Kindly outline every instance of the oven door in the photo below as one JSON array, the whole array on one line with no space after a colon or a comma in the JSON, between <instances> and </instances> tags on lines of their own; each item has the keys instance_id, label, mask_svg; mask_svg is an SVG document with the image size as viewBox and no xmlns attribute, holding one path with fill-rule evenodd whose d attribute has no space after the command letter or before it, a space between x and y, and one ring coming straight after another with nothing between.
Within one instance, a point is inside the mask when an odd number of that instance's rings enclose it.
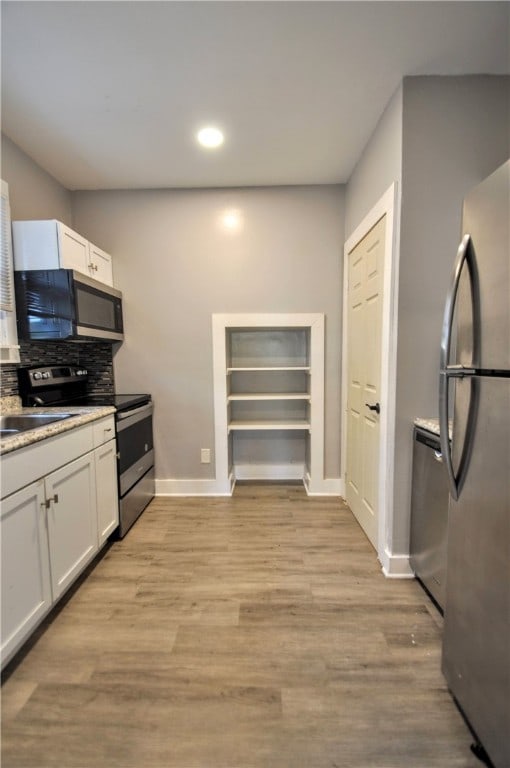
<instances>
[{"instance_id":1,"label":"oven door","mask_svg":"<svg viewBox=\"0 0 510 768\"><path fill-rule=\"evenodd\" d=\"M152 402L132 410L117 412L116 417L118 457L119 491L121 497L125 495L129 490L154 464L152 417L153 407Z\"/></svg>"}]
</instances>

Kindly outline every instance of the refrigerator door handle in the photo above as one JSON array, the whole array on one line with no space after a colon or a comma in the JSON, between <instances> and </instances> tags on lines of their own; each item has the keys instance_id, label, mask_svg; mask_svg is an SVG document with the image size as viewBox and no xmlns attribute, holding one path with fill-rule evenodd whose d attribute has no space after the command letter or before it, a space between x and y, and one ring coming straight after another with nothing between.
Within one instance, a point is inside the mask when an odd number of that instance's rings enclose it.
<instances>
[{"instance_id":1,"label":"refrigerator door handle","mask_svg":"<svg viewBox=\"0 0 510 768\"><path fill-rule=\"evenodd\" d=\"M476 368L469 366L450 364L453 324L456 302L462 271L465 265L469 268L471 284L471 294L473 313L473 358L477 361L479 350L479 305L478 296L479 290L476 260L471 236L467 233L460 242L454 267L452 280L446 301L442 328L440 362L439 405L440 444L449 484L450 494L457 501L466 474L470 456L473 434L475 427L479 395L479 387L476 381ZM452 447L449 432L449 379L471 378L470 401L467 417L465 440L457 474L453 466Z\"/></svg>"},{"instance_id":2,"label":"refrigerator door handle","mask_svg":"<svg viewBox=\"0 0 510 768\"><path fill-rule=\"evenodd\" d=\"M475 376L478 372L476 368L464 366L465 365L449 365L447 369L447 373L450 378L463 378L469 376Z\"/></svg>"},{"instance_id":3,"label":"refrigerator door handle","mask_svg":"<svg viewBox=\"0 0 510 768\"><path fill-rule=\"evenodd\" d=\"M449 378L446 372L440 371L439 394L439 427L441 452L444 465L446 469L450 494L454 500L458 500L458 485L453 466L451 447L451 443L449 435Z\"/></svg>"},{"instance_id":4,"label":"refrigerator door handle","mask_svg":"<svg viewBox=\"0 0 510 768\"><path fill-rule=\"evenodd\" d=\"M468 259L468 264L473 261L473 254L471 244L471 235L465 234L459 246L454 267L452 281L447 295L444 313L441 339L440 362L440 370L445 372L450 363L450 359L454 314L458 290L464 264Z\"/></svg>"}]
</instances>

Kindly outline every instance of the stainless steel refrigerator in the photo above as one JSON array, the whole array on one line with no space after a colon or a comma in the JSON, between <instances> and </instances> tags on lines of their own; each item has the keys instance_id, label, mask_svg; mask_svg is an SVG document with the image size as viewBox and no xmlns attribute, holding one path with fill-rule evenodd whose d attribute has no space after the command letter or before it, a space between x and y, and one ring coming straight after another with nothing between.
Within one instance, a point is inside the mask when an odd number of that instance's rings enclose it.
<instances>
[{"instance_id":1,"label":"stainless steel refrigerator","mask_svg":"<svg viewBox=\"0 0 510 768\"><path fill-rule=\"evenodd\" d=\"M510 160L474 189L465 199L463 213L463 234L446 303L441 344L440 399L441 448L449 479L450 495L448 528L446 594L442 666L448 685L476 736L478 752L485 751L496 768L510 768L510 228ZM452 448L448 443L448 421L453 414Z\"/></svg>"}]
</instances>

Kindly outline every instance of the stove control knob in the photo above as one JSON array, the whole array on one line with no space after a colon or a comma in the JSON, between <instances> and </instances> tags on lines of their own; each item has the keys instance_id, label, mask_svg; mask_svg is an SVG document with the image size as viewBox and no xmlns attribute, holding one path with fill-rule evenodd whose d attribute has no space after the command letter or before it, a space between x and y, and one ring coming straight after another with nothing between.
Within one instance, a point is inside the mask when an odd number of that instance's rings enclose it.
<instances>
[{"instance_id":1,"label":"stove control knob","mask_svg":"<svg viewBox=\"0 0 510 768\"><path fill-rule=\"evenodd\" d=\"M33 374L34 381L35 380L40 380L42 377L42 373L38 371Z\"/></svg>"},{"instance_id":2,"label":"stove control knob","mask_svg":"<svg viewBox=\"0 0 510 768\"><path fill-rule=\"evenodd\" d=\"M42 377L43 379L47 379L51 378L51 372L49 371L45 371L47 372L42 373Z\"/></svg>"}]
</instances>

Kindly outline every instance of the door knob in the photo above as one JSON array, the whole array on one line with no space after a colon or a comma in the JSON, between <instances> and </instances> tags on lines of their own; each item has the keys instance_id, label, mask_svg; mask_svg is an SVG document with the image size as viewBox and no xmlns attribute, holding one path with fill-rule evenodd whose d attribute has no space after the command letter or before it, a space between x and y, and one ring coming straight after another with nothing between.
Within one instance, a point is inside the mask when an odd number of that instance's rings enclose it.
<instances>
[{"instance_id":1,"label":"door knob","mask_svg":"<svg viewBox=\"0 0 510 768\"><path fill-rule=\"evenodd\" d=\"M374 405L370 405L369 403L365 403L365 405L370 409L368 410L374 411L378 414L380 414L380 405L381 404L377 403Z\"/></svg>"}]
</instances>

